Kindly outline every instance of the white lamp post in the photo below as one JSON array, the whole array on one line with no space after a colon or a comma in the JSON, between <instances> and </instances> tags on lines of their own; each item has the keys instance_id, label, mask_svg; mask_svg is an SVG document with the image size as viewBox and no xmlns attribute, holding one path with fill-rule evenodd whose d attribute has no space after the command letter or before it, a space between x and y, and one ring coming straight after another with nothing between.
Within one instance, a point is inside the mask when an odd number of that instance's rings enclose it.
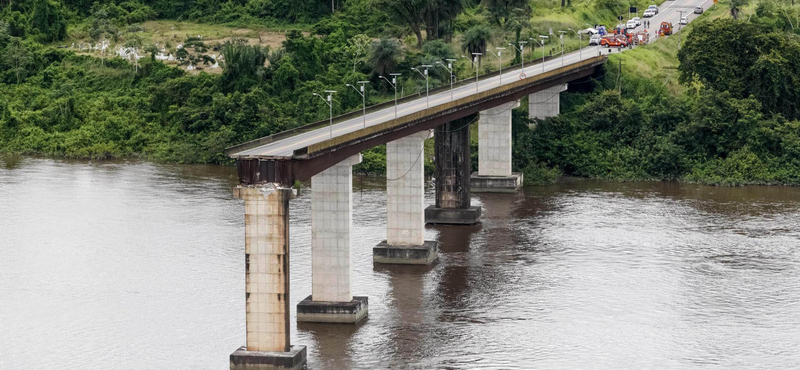
<instances>
[{"instance_id":1,"label":"white lamp post","mask_svg":"<svg viewBox=\"0 0 800 370\"><path fill-rule=\"evenodd\" d=\"M365 101L365 85L369 83L369 81L359 81L357 82L360 86L360 89L356 89L356 87L350 84L346 84L346 86L351 87L362 96L362 111L363 123L364 129L366 126L366 122Z\"/></svg>"},{"instance_id":2,"label":"white lamp post","mask_svg":"<svg viewBox=\"0 0 800 370\"><path fill-rule=\"evenodd\" d=\"M332 95L337 92L336 91L326 90L325 93L328 93L327 98L326 98L319 94L315 93L311 94L314 96L318 96L324 100L325 102L329 107L329 120L330 134L330 138L332 138Z\"/></svg>"},{"instance_id":3,"label":"white lamp post","mask_svg":"<svg viewBox=\"0 0 800 370\"><path fill-rule=\"evenodd\" d=\"M397 77L401 75L400 73L390 73L390 76L392 76L392 80L391 81L387 79L387 78L383 76L379 76L380 78L384 80L391 85L394 89L395 112L395 118L397 118Z\"/></svg>"},{"instance_id":4,"label":"white lamp post","mask_svg":"<svg viewBox=\"0 0 800 370\"><path fill-rule=\"evenodd\" d=\"M499 81L501 86L502 84L502 63L503 65L502 56L502 50L504 50L507 48L497 47L498 52L496 53L490 50L487 52L491 53L499 59L500 65L500 76L499 74L500 81Z\"/></svg>"},{"instance_id":5,"label":"white lamp post","mask_svg":"<svg viewBox=\"0 0 800 370\"><path fill-rule=\"evenodd\" d=\"M451 101L453 101L453 85L454 79L453 68L452 63L457 59L447 59L445 60L449 63L446 65L441 62L437 61L436 64L440 65L447 70L450 74L451 97Z\"/></svg>"},{"instance_id":6,"label":"white lamp post","mask_svg":"<svg viewBox=\"0 0 800 370\"><path fill-rule=\"evenodd\" d=\"M426 108L430 107L429 106L429 74L428 72L429 68L433 68L433 65L422 65L419 67L424 68L424 73L419 70L420 69L414 68L412 66L412 71L413 70L420 74L426 81Z\"/></svg>"}]
</instances>

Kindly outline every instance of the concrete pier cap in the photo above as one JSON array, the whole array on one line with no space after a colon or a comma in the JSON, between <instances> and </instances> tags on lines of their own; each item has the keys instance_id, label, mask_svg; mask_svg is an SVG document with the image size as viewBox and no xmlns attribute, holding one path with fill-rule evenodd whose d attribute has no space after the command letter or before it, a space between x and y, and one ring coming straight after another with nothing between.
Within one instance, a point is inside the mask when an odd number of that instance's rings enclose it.
<instances>
[{"instance_id":1,"label":"concrete pier cap","mask_svg":"<svg viewBox=\"0 0 800 370\"><path fill-rule=\"evenodd\" d=\"M244 200L245 220L245 272L246 346L240 348L230 355L230 370L249 369L264 370L281 369L300 369L307 364L306 346L294 346L290 344L289 306L288 299L290 295L289 282L289 201L297 196L296 190L276 184L263 184L252 186L239 186L234 189L234 197Z\"/></svg>"},{"instance_id":2,"label":"concrete pier cap","mask_svg":"<svg viewBox=\"0 0 800 370\"><path fill-rule=\"evenodd\" d=\"M342 323L357 323L368 315L368 297L353 297L352 291L352 167L362 161L361 153L347 158L312 177L311 182L311 220L312 240L311 244L312 282L312 294L297 305L297 322Z\"/></svg>"}]
</instances>

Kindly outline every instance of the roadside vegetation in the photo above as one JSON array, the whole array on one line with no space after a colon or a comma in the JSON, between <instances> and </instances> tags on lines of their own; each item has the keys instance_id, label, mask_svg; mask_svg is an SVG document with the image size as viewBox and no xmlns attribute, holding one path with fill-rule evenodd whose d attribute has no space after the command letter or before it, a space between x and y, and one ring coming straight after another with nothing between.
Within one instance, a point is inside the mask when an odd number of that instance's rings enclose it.
<instances>
[{"instance_id":1,"label":"roadside vegetation","mask_svg":"<svg viewBox=\"0 0 800 370\"><path fill-rule=\"evenodd\" d=\"M337 89L334 115L357 110L362 98L343 84L368 79L368 105L390 100L394 93L378 75L405 71L398 88L401 95L424 94L425 80L409 72L412 67L454 57L458 80L475 76L471 63L460 55L506 47L502 58L506 67L520 63L520 54L506 44L598 24L613 26L631 5L644 9L650 2L614 0L337 0L332 14L329 1L258 0L216 1L164 0L0 0L0 152L91 158L133 157L175 163L231 163L222 152L225 147L327 118L327 107L311 93ZM529 130L526 111L514 112L514 165L530 183L548 183L563 175L629 180L677 180L719 184L771 183L800 184L797 144L800 73L798 43L800 7L772 0L749 3L721 1L717 8L683 30L683 48L678 54L677 35L625 53L612 55L604 75L571 87L563 99L561 116L538 123L536 130ZM366 152L360 171L380 174L385 168L385 150L380 146ZM561 46L554 37L543 47L528 45L524 58L529 61L560 53ZM431 88L450 82L448 73L440 67L431 71ZM498 59L489 56L481 62L481 73L498 69ZM563 46L569 51L580 47L576 34L568 33ZM433 169L427 153L426 169ZM120 47L132 52L120 55Z\"/></svg>"}]
</instances>

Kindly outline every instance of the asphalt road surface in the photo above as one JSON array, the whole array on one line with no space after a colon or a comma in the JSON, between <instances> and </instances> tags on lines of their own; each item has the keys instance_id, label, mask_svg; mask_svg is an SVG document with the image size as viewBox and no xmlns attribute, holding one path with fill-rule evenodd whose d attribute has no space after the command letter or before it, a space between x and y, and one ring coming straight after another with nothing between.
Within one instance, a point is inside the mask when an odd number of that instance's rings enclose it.
<instances>
[{"instance_id":1,"label":"asphalt road surface","mask_svg":"<svg viewBox=\"0 0 800 370\"><path fill-rule=\"evenodd\" d=\"M232 154L233 157L244 156L280 156L291 157L294 151L331 138L331 133L335 137L355 131L364 127L363 117L359 116L336 124L332 128L326 127L304 133L282 140ZM496 77L480 81L476 89L475 83L455 88L452 93L452 99L457 99L474 94L478 91L483 91L516 81L520 78L520 72L524 72L529 77L575 63L596 56L600 53L607 54L609 49L590 46L546 62L525 67L523 71L515 70ZM694 7L703 6L705 10L714 3L710 0L669 0L661 4L657 16L641 19L651 21L651 27L647 30L651 35L651 42L655 41L660 23L665 21L673 23L674 37L678 35L681 12L689 17L689 23L699 15L693 14ZM431 107L451 101L451 92L447 90L430 96L428 100L424 97L397 106L397 118L426 109L428 105ZM382 123L395 118L395 106L380 110L366 115L366 127ZM398 78L417 78L415 71L404 71L404 75ZM641 25L635 30L640 31L644 29ZM588 38L582 41L588 43Z\"/></svg>"}]
</instances>

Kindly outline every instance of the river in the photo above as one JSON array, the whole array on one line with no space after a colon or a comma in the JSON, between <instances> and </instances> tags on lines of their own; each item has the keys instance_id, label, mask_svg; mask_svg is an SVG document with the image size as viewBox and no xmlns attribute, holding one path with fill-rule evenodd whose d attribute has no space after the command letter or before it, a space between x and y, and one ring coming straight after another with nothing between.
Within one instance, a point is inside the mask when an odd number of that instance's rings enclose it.
<instances>
[{"instance_id":1,"label":"river","mask_svg":"<svg viewBox=\"0 0 800 370\"><path fill-rule=\"evenodd\" d=\"M308 345L309 369L531 369L632 369L655 368L755 369L800 368L800 187L711 187L688 184L645 182L621 183L574 179L509 195L474 195L473 202L483 205L483 224L472 227L428 227L425 237L440 241L440 261L429 267L372 265L372 247L385 238L385 187L381 179L355 177L353 234L354 294L369 296L369 320L357 326L297 324L292 311L292 343ZM243 203L231 195L236 182L233 168L214 166L160 165L138 162L95 162L0 156L0 369L228 369L228 355L244 343L244 249ZM310 294L310 190L305 187L291 205L291 301L298 302Z\"/></svg>"}]
</instances>

